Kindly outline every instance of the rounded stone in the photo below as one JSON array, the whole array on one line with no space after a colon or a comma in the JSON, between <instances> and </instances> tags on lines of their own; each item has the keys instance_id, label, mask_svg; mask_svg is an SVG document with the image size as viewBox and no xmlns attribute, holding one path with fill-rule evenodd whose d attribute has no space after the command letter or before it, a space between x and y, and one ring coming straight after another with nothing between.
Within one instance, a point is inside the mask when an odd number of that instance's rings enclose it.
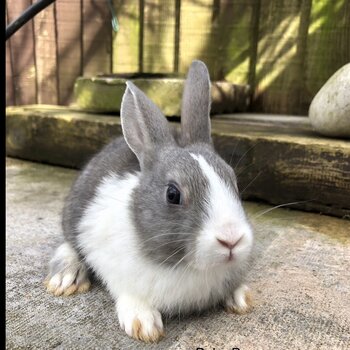
<instances>
[{"instance_id":1,"label":"rounded stone","mask_svg":"<svg viewBox=\"0 0 350 350\"><path fill-rule=\"evenodd\" d=\"M345 65L335 72L318 92L312 101L309 110L309 115L310 121L314 129L321 134L334 137L343 137L350 138L350 63Z\"/></svg>"}]
</instances>

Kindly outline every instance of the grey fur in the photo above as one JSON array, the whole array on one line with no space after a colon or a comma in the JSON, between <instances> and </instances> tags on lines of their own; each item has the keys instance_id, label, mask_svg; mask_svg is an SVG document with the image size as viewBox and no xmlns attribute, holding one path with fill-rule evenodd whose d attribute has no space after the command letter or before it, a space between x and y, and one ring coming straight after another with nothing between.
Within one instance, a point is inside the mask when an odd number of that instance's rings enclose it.
<instances>
[{"instance_id":1,"label":"grey fur","mask_svg":"<svg viewBox=\"0 0 350 350\"><path fill-rule=\"evenodd\" d=\"M132 82L127 82L127 88L122 100L121 111L121 119L124 137L129 146L139 160L141 168L149 166L156 151L159 147L163 147L167 145L174 145L175 141L171 133L166 119L158 107L140 90Z\"/></svg>"},{"instance_id":2,"label":"grey fur","mask_svg":"<svg viewBox=\"0 0 350 350\"><path fill-rule=\"evenodd\" d=\"M181 114L181 123L182 141L185 146L196 142L211 143L210 128L211 130L210 119L210 106L211 102L210 81L208 70L204 63L200 61L193 61L189 69L186 83L183 94Z\"/></svg>"},{"instance_id":3,"label":"grey fur","mask_svg":"<svg viewBox=\"0 0 350 350\"><path fill-rule=\"evenodd\" d=\"M210 107L210 82L207 69L201 61L194 61L191 65L186 83L182 108L181 133L180 139L170 129L169 125L159 109L144 93L131 83L127 83L127 88L122 103L121 116L124 138L118 138L108 145L87 164L74 184L68 197L63 212L63 228L65 237L77 251L78 225L86 207L90 204L102 179L112 172L120 176L141 170L140 183L134 190L130 204L130 212L140 240L140 253L159 263L175 265L192 249L207 212L205 204L208 200L208 181L200 169L198 164L189 153L201 154L228 185L232 191L232 195L238 197L236 179L233 170L216 154L211 143L209 111ZM168 184L175 182L181 191L184 199L184 205L171 205L166 202L166 192Z\"/></svg>"},{"instance_id":4,"label":"grey fur","mask_svg":"<svg viewBox=\"0 0 350 350\"><path fill-rule=\"evenodd\" d=\"M191 157L190 153L201 155L213 166L232 190L232 195L236 196L235 188L236 184L233 171L212 149L209 145L198 143L184 148L172 147L160 150L154 163L152 169L142 174L140 184L135 190L133 196L132 214L143 248L142 252L158 263L163 263L167 265L174 265L188 253L195 248L195 242L207 214L206 202L209 201L209 189L207 179L199 167L198 162ZM168 183L176 183L180 188L185 200L184 205L169 205L166 201L166 191ZM190 259L191 255L182 261L185 263ZM168 236L167 233L175 233Z\"/></svg>"}]
</instances>

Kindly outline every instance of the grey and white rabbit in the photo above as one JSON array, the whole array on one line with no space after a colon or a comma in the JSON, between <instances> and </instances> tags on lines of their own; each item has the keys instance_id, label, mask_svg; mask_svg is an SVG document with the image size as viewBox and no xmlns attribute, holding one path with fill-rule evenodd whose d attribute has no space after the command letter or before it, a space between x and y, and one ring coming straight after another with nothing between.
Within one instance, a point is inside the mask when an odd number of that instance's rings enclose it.
<instances>
[{"instance_id":1,"label":"grey and white rabbit","mask_svg":"<svg viewBox=\"0 0 350 350\"><path fill-rule=\"evenodd\" d=\"M227 310L242 313L248 311L250 304L244 280L253 243L253 234L241 204L234 171L215 151L211 140L210 111L210 82L208 70L203 62L193 60L186 80L182 104L181 133L175 136L160 109L141 91L129 81L121 105L121 123L124 137L115 139L89 162L75 182L66 201L63 213L63 229L65 241L56 251L50 263L50 273L46 280L47 290L56 295L67 295L88 290L90 285L87 271L91 269L103 281L116 303L116 310L121 328L131 337L148 342L158 341L164 334L161 313L169 315L204 309L222 302Z\"/></svg>"}]
</instances>

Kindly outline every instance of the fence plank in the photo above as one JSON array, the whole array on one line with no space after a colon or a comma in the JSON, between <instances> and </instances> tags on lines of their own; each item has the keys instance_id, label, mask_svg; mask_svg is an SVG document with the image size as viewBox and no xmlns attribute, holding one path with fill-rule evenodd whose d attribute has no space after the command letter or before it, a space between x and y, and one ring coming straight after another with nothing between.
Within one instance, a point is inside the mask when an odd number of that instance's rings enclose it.
<instances>
[{"instance_id":1,"label":"fence plank","mask_svg":"<svg viewBox=\"0 0 350 350\"><path fill-rule=\"evenodd\" d=\"M180 45L180 71L185 74L189 65L193 59L202 59L208 66L212 80L218 80L225 79L240 84L247 84L249 79L250 62L253 48L252 41L253 11L257 1L253 0L241 1L243 0L229 0L215 1L204 0L195 2L187 0L181 2L181 22Z\"/></svg>"},{"instance_id":2,"label":"fence plank","mask_svg":"<svg viewBox=\"0 0 350 350\"><path fill-rule=\"evenodd\" d=\"M337 0L333 1L321 0L313 0L312 5L310 26L308 31L307 50L306 83L306 89L302 103L306 111L310 102L314 96L322 86L334 72L342 66L350 62L350 1L346 0Z\"/></svg>"},{"instance_id":3,"label":"fence plank","mask_svg":"<svg viewBox=\"0 0 350 350\"><path fill-rule=\"evenodd\" d=\"M75 79L82 74L82 48L81 7L81 1L61 0L55 3L56 7L57 27L58 64L59 97L59 105L67 105L73 102L73 94Z\"/></svg>"},{"instance_id":4,"label":"fence plank","mask_svg":"<svg viewBox=\"0 0 350 350\"><path fill-rule=\"evenodd\" d=\"M15 104L14 88L13 81L12 64L11 51L10 40L6 41L6 106L16 105ZM7 8L7 3L6 5L6 27L9 23L8 24Z\"/></svg>"},{"instance_id":5,"label":"fence plank","mask_svg":"<svg viewBox=\"0 0 350 350\"><path fill-rule=\"evenodd\" d=\"M33 25L32 21L29 21L14 34L10 39L11 51L13 59L13 78L15 89L14 93L15 95L15 100L17 105L31 104L37 103L36 71L35 62L33 31ZM7 9L8 19L9 23L16 19L26 9L31 5L31 0L23 0L21 1L13 1Z\"/></svg>"},{"instance_id":6,"label":"fence plank","mask_svg":"<svg viewBox=\"0 0 350 350\"><path fill-rule=\"evenodd\" d=\"M211 40L212 51L216 54L214 74L220 79L224 78L229 81L239 84L248 84L249 79L250 63L253 53L254 47L252 42L253 12L257 1L226 0L220 2L220 6L213 25Z\"/></svg>"},{"instance_id":7,"label":"fence plank","mask_svg":"<svg viewBox=\"0 0 350 350\"><path fill-rule=\"evenodd\" d=\"M180 18L180 34L179 57L179 71L185 75L193 59L202 59L208 66L212 79L215 79L215 75L213 69L213 65L211 57L215 53L206 52L202 52L208 39L210 34L211 28L213 8L213 0L200 0L198 1L184 0L181 3Z\"/></svg>"},{"instance_id":8,"label":"fence plank","mask_svg":"<svg viewBox=\"0 0 350 350\"><path fill-rule=\"evenodd\" d=\"M138 72L139 68L139 45L140 39L139 35L140 29L140 11L139 0L132 0L128 1L122 0L115 0L113 2L116 14L119 24L119 31L113 35L113 73L129 73Z\"/></svg>"},{"instance_id":9,"label":"fence plank","mask_svg":"<svg viewBox=\"0 0 350 350\"><path fill-rule=\"evenodd\" d=\"M143 69L145 72L164 73L172 73L174 70L175 34L175 1L171 0L166 1L162 0L144 0L144 26L143 49Z\"/></svg>"},{"instance_id":10,"label":"fence plank","mask_svg":"<svg viewBox=\"0 0 350 350\"><path fill-rule=\"evenodd\" d=\"M272 113L287 113L300 114L300 93L303 85L304 75L303 67L305 56L305 50L301 50L307 39L308 11L310 11L310 0L292 0L288 1L272 0L262 0L261 4L258 48L256 70L256 93L254 105L255 110L262 111L268 111Z\"/></svg>"},{"instance_id":11,"label":"fence plank","mask_svg":"<svg viewBox=\"0 0 350 350\"><path fill-rule=\"evenodd\" d=\"M83 26L83 75L94 75L111 73L112 67L112 38L111 15L106 0L85 0L82 2Z\"/></svg>"},{"instance_id":12,"label":"fence plank","mask_svg":"<svg viewBox=\"0 0 350 350\"><path fill-rule=\"evenodd\" d=\"M43 104L58 104L57 64L56 49L56 39L54 11L54 4L52 4L37 14L34 18L35 49L37 82L38 92L37 94L38 98L38 103Z\"/></svg>"}]
</instances>

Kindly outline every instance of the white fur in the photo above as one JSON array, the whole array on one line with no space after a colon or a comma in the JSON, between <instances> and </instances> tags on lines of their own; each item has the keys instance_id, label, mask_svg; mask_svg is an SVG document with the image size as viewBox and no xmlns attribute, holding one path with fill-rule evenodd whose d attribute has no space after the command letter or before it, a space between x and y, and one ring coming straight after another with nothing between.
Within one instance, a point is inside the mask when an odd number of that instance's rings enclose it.
<instances>
[{"instance_id":1,"label":"white fur","mask_svg":"<svg viewBox=\"0 0 350 350\"><path fill-rule=\"evenodd\" d=\"M207 199L207 204L208 218L204 224L204 228L198 237L197 242L196 266L199 268L205 268L205 264L219 264L228 259L230 250L219 243L217 239L233 243L240 241L232 250L233 258L236 262L246 258L251 249L253 238L251 229L247 221L240 201L229 186L222 180L211 165L210 166L203 156L191 153L191 155L198 163L203 173L206 177L209 183L209 196Z\"/></svg>"},{"instance_id":2,"label":"white fur","mask_svg":"<svg viewBox=\"0 0 350 350\"><path fill-rule=\"evenodd\" d=\"M138 319L141 323L143 332L146 336L150 337L154 331L155 328L162 333L163 329L163 325L161 316L160 312L156 309L152 308L146 303L139 299L128 295L122 295L118 297L117 306L117 310L119 323L122 329L131 337L133 336L133 330L132 328L134 319Z\"/></svg>"},{"instance_id":3,"label":"white fur","mask_svg":"<svg viewBox=\"0 0 350 350\"><path fill-rule=\"evenodd\" d=\"M215 301L223 297L224 282L229 272L232 277L232 271L223 267L219 269L208 269L200 271L188 265L184 266L178 266L174 269L154 263L145 258L138 243L138 238L130 216L130 199L132 192L139 182L139 175L130 174L122 178L117 175L112 175L104 179L97 191L95 198L86 211L80 223L79 228L78 242L88 262L105 282L109 290L115 299L123 295L142 301L151 307L169 313L194 309L200 309L208 305L209 300ZM126 317L119 315L122 320Z\"/></svg>"},{"instance_id":4,"label":"white fur","mask_svg":"<svg viewBox=\"0 0 350 350\"><path fill-rule=\"evenodd\" d=\"M247 303L247 293L249 292L249 288L244 284L243 284L237 288L234 292L233 295L229 296L226 301L226 306L227 308L239 313L244 313L248 311L251 306Z\"/></svg>"},{"instance_id":5,"label":"white fur","mask_svg":"<svg viewBox=\"0 0 350 350\"><path fill-rule=\"evenodd\" d=\"M58 271L54 269L50 273L47 283L47 289L59 295L66 292L74 283L78 287L85 283L89 283L85 266L81 263L79 261L78 255L68 242L65 242L57 248L53 257L51 260L51 266L55 266L56 262L60 264L57 266L62 266L62 270ZM78 274L79 278L77 279Z\"/></svg>"},{"instance_id":6,"label":"white fur","mask_svg":"<svg viewBox=\"0 0 350 350\"><path fill-rule=\"evenodd\" d=\"M244 284L242 285L234 291L234 295L233 298L236 305L239 309L243 310L247 308L248 308L248 306L246 300L246 294L249 290L249 288L245 285Z\"/></svg>"}]
</instances>

